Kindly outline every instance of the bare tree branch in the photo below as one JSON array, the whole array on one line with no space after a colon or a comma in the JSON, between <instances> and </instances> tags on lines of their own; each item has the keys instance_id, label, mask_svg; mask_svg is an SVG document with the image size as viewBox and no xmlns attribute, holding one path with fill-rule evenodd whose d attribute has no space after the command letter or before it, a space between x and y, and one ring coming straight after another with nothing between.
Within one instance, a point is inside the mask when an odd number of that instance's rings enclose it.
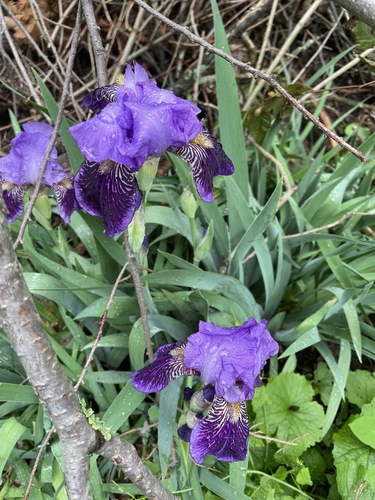
<instances>
[{"instance_id":1,"label":"bare tree branch","mask_svg":"<svg viewBox=\"0 0 375 500\"><path fill-rule=\"evenodd\" d=\"M142 0L134 0L132 1L175 30L182 33L190 39L193 43L197 43L204 47L207 51L215 54L232 64L251 74L256 78L259 78L265 81L279 93L283 98L297 109L310 121L343 148L349 151L363 162L368 159L362 153L353 147L332 131L327 128L320 120L311 113L281 86L274 77L258 70L249 64L244 63L220 50L202 38L192 33L189 29L174 22L151 7Z\"/></svg>"},{"instance_id":2,"label":"bare tree branch","mask_svg":"<svg viewBox=\"0 0 375 500\"><path fill-rule=\"evenodd\" d=\"M96 435L81 412L80 404L71 384L63 372L44 330L23 277L22 271L17 261L12 242L5 220L5 209L2 196L0 196L0 281L0 326L8 337L12 346L19 358L34 389L43 403L59 435L63 456L67 491L70 500L85 500L90 498L89 489L89 452L94 449L96 442Z\"/></svg>"},{"instance_id":3,"label":"bare tree branch","mask_svg":"<svg viewBox=\"0 0 375 500\"><path fill-rule=\"evenodd\" d=\"M81 9L78 7L71 46L66 71L66 75L63 86L61 98L59 105L59 110L56 118L54 130L50 141L47 147L43 162L40 168L38 179L34 187L34 191L29 202L16 240L14 244L15 249L21 242L33 208L37 199L42 183L45 171L52 151L56 142L59 130L63 117L64 110L67 99L69 95L69 89L73 66L78 45L81 23Z\"/></svg>"},{"instance_id":4,"label":"bare tree branch","mask_svg":"<svg viewBox=\"0 0 375 500\"><path fill-rule=\"evenodd\" d=\"M131 444L124 441L117 437L113 437L110 441L105 443L97 452L102 456L110 460L119 467L130 480L146 495L148 499L155 500L178 500L178 498L165 489L157 479L152 474L149 470L140 460L135 449Z\"/></svg>"},{"instance_id":5,"label":"bare tree branch","mask_svg":"<svg viewBox=\"0 0 375 500\"><path fill-rule=\"evenodd\" d=\"M105 52L100 35L100 29L96 21L95 15L93 7L91 0L82 0L82 6L84 13L87 25L91 38L94 49L95 60L97 72L98 82L98 86L101 87L106 85L108 81L107 72Z\"/></svg>"},{"instance_id":6,"label":"bare tree branch","mask_svg":"<svg viewBox=\"0 0 375 500\"><path fill-rule=\"evenodd\" d=\"M351 15L364 22L371 26L375 27L375 5L374 0L333 0L336 4L346 9Z\"/></svg>"}]
</instances>

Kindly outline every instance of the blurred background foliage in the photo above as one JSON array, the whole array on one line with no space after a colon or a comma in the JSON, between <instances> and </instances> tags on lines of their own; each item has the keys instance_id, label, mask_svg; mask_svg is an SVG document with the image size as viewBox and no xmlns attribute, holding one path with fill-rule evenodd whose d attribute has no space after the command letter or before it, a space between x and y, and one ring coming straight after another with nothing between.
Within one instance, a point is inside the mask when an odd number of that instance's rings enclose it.
<instances>
[{"instance_id":1,"label":"blurred background foliage","mask_svg":"<svg viewBox=\"0 0 375 500\"><path fill-rule=\"evenodd\" d=\"M313 2L276 0L260 2L232 1L152 2L154 8L200 35L240 59L270 73L326 125L368 157L365 163L339 148L267 86L218 59L142 11L132 2L107 1L94 2L101 36L107 52L110 81L132 59L142 63L161 86L198 103L208 129L218 136L237 169L232 177L215 179L215 203L199 202L185 162L172 155L162 159L144 213L149 249L137 253L154 347L188 337L202 319L224 326L240 324L249 316L268 319L269 329L280 345L280 357L273 359L264 374L264 384L248 407L254 428L247 462L229 465L207 458L200 469L189 460L187 447L176 438L177 423L184 411L178 380L158 395L148 397L135 391L129 383L131 371L145 364L145 343L133 283L127 271L108 312L106 326L79 394L109 428L137 446L140 456L165 485L184 499L249 498L259 499L348 498L372 499L375 495L375 440L366 441L360 431L375 420L375 343L374 238L375 232L374 159L374 29L351 19L329 0L316 2L308 20L303 17ZM101 220L76 211L69 225L62 223L53 198L44 193L38 200L23 241L17 253L40 316L66 375L76 384L95 338L115 280L127 259L122 238L105 238ZM77 2L1 2L4 23L0 99L1 154L6 154L18 125L30 120L54 119L66 65ZM0 333L0 468L3 472L0 498L22 498L40 445L50 424L4 334ZM90 38L83 28L74 70L66 124L88 117L79 100L95 86L95 64ZM29 497L35 499L66 499L58 441L53 439L41 458ZM112 464L91 458L91 479L94 498L143 498ZM65 163L76 171L81 159L64 128L58 148ZM185 208L184 196L197 205L195 213ZM21 221L14 222L9 229L16 238Z\"/></svg>"}]
</instances>

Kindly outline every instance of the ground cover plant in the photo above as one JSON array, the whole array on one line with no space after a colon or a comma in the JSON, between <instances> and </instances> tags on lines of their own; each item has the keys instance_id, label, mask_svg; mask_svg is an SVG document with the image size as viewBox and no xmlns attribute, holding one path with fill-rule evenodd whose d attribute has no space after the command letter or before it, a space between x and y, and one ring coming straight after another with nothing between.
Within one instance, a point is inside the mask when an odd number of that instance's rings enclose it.
<instances>
[{"instance_id":1,"label":"ground cover plant","mask_svg":"<svg viewBox=\"0 0 375 500\"><path fill-rule=\"evenodd\" d=\"M375 349L373 269L374 227L374 28L328 1L192 2L88 1L80 2L35 2L0 2L2 27L1 127L0 320L0 498L71 499L141 498L372 499L375 495Z\"/></svg>"}]
</instances>

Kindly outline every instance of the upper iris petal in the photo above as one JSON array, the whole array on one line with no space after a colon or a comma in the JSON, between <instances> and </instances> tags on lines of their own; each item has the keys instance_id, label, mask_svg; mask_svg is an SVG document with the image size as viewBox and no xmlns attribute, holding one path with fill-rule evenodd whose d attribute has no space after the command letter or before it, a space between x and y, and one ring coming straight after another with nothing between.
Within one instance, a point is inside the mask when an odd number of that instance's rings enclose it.
<instances>
[{"instance_id":1,"label":"upper iris petal","mask_svg":"<svg viewBox=\"0 0 375 500\"><path fill-rule=\"evenodd\" d=\"M226 401L233 403L251 399L254 393L254 387L259 384L259 375L268 358L278 353L278 345L272 338L266 327L267 322L263 320L259 325L254 318L249 318L242 326L228 328L224 328L201 321L199 325L199 332L189 337L184 357L184 363L186 367L199 371L205 385L214 384L217 396L223 397Z\"/></svg>"}]
</instances>

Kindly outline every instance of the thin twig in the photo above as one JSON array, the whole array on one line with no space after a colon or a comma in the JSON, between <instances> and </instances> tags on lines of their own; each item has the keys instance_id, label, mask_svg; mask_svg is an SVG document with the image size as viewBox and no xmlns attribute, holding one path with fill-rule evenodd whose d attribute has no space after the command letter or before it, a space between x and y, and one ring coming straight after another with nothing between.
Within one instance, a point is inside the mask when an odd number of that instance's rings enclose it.
<instances>
[{"instance_id":1,"label":"thin twig","mask_svg":"<svg viewBox=\"0 0 375 500\"><path fill-rule=\"evenodd\" d=\"M262 154L263 156L273 162L276 167L278 170L281 176L286 189L288 192L292 191L292 185L288 175L280 161L271 154L260 145L250 136L248 139Z\"/></svg>"},{"instance_id":2,"label":"thin twig","mask_svg":"<svg viewBox=\"0 0 375 500\"><path fill-rule=\"evenodd\" d=\"M41 187L45 171L52 151L56 142L63 116L65 105L69 94L71 77L80 34L81 20L81 9L78 7L77 12L75 26L74 26L72 42L68 61L66 71L58 113L56 119L54 130L46 151L40 170L39 176L34 188L34 191L29 201L28 206L17 237L14 244L14 250L21 243L33 208L37 199L39 191Z\"/></svg>"},{"instance_id":3,"label":"thin twig","mask_svg":"<svg viewBox=\"0 0 375 500\"><path fill-rule=\"evenodd\" d=\"M316 233L325 230L332 228L338 225L343 224L348 217L361 216L374 216L375 213L371 212L347 212L339 219L331 223L315 228L298 233L283 236L282 239L286 240L287 239L291 239Z\"/></svg>"},{"instance_id":4,"label":"thin twig","mask_svg":"<svg viewBox=\"0 0 375 500\"><path fill-rule=\"evenodd\" d=\"M343 148L349 151L363 162L368 159L362 153L353 147L336 134L330 130L324 125L311 113L292 96L277 82L276 78L260 71L256 69L248 63L244 63L219 49L200 37L195 35L187 28L172 21L148 5L142 0L132 0L137 4L175 30L182 33L190 39L193 43L197 43L203 46L206 50L219 56L231 64L236 66L248 73L252 74L255 78L259 78L265 81L272 87L287 101L302 113L306 118L323 131L324 134L330 137Z\"/></svg>"},{"instance_id":5,"label":"thin twig","mask_svg":"<svg viewBox=\"0 0 375 500\"><path fill-rule=\"evenodd\" d=\"M141 321L144 333L145 340L146 346L146 351L148 359L150 363L153 361L153 352L150 331L147 315L147 309L142 291L142 285L139 274L138 269L137 263L133 252L130 246L128 237L128 233L129 232L125 231L124 238L124 244L126 253L128 257L129 269L132 276L133 281L136 295L140 311L141 317Z\"/></svg>"},{"instance_id":6,"label":"thin twig","mask_svg":"<svg viewBox=\"0 0 375 500\"><path fill-rule=\"evenodd\" d=\"M98 332L94 343L91 349L88 357L78 380L74 387L75 390L77 391L80 386L83 382L85 376L94 356L95 351L102 336L104 327L108 313L113 301L115 293L122 279L124 273L130 261L127 261L122 268L114 284L109 298L104 312L101 319Z\"/></svg>"},{"instance_id":7,"label":"thin twig","mask_svg":"<svg viewBox=\"0 0 375 500\"><path fill-rule=\"evenodd\" d=\"M25 492L23 498L25 500L27 500L28 497L31 489L33 480L34 478L39 464L43 453L50 440L52 435L56 430L56 429L53 425L48 432L45 438L41 444L34 463Z\"/></svg>"},{"instance_id":8,"label":"thin twig","mask_svg":"<svg viewBox=\"0 0 375 500\"><path fill-rule=\"evenodd\" d=\"M91 0L82 0L82 6L94 50L97 73L99 87L105 86L108 82L107 69L106 61L105 52L100 35L100 29L96 21L95 15L93 7Z\"/></svg>"}]
</instances>

